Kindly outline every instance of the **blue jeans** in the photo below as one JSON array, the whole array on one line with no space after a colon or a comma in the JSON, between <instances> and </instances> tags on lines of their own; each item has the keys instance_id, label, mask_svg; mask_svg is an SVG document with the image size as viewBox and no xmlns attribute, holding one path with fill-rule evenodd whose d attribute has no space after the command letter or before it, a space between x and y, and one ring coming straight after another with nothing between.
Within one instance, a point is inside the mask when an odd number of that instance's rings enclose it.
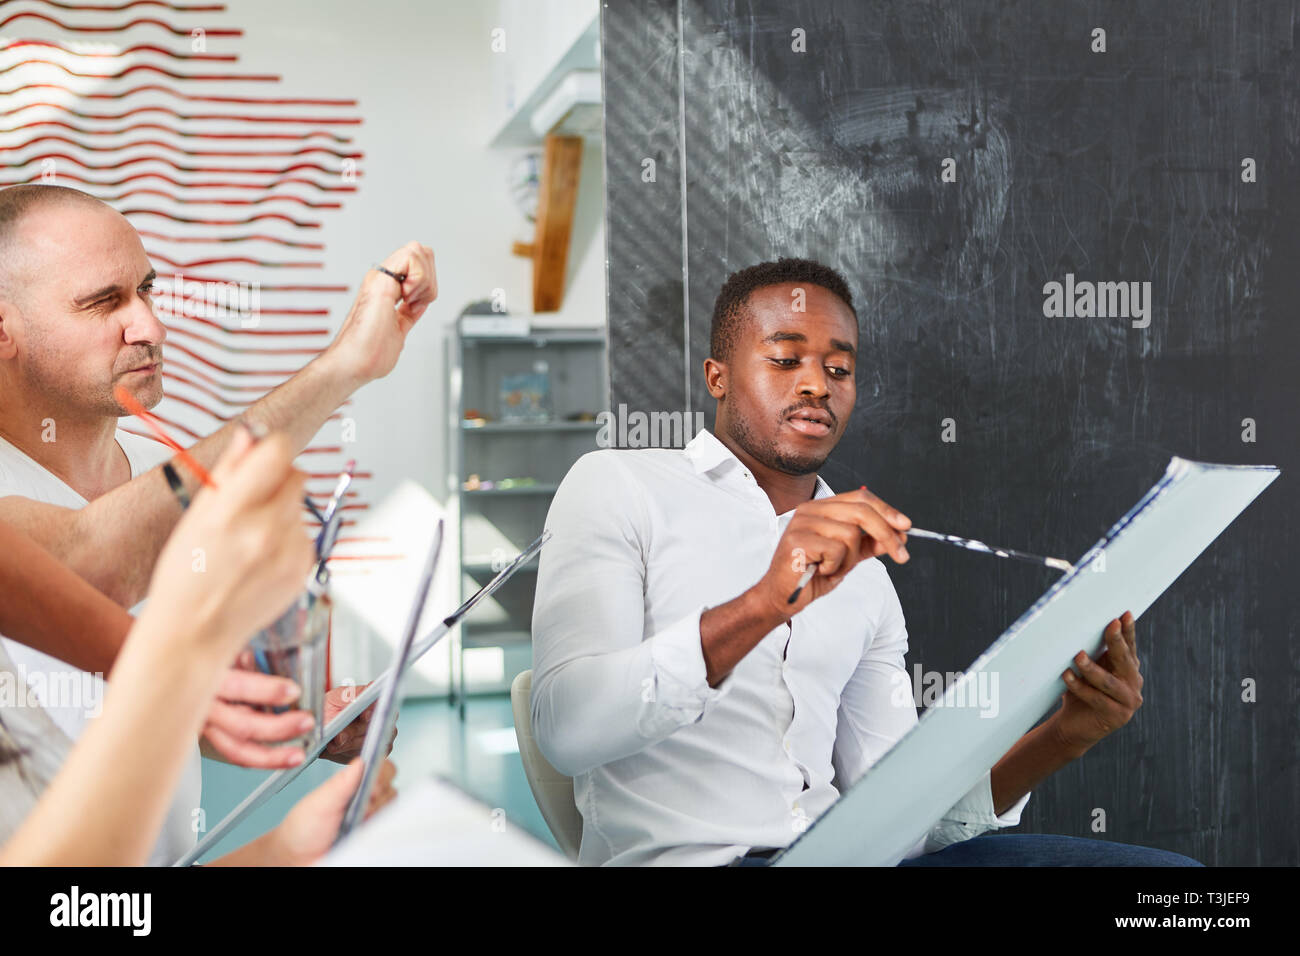
<instances>
[{"instance_id":1,"label":"blue jeans","mask_svg":"<svg viewBox=\"0 0 1300 956\"><path fill-rule=\"evenodd\" d=\"M1047 834L985 834L949 846L940 851L900 862L898 866L1082 866L1101 867L1124 866L1174 866L1193 867L1205 865L1193 859L1168 851L1128 844Z\"/></svg>"}]
</instances>

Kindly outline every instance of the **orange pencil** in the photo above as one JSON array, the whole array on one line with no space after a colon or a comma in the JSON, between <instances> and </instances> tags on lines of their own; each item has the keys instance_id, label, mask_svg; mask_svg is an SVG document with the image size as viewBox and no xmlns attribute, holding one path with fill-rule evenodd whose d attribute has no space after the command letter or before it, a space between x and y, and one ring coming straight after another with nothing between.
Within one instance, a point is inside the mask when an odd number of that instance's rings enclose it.
<instances>
[{"instance_id":1,"label":"orange pencil","mask_svg":"<svg viewBox=\"0 0 1300 956\"><path fill-rule=\"evenodd\" d=\"M115 397L123 407L140 420L152 431L157 438L177 453L177 457L192 471L204 486L212 488L215 484L210 475L189 453L185 448L168 436L156 418L148 411L121 385L116 385L114 391Z\"/></svg>"}]
</instances>

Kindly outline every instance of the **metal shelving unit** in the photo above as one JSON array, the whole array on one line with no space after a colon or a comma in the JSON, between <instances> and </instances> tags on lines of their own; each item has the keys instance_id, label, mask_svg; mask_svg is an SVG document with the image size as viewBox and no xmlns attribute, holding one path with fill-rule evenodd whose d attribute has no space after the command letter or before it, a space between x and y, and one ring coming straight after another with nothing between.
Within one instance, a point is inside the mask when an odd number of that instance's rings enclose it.
<instances>
[{"instance_id":1,"label":"metal shelving unit","mask_svg":"<svg viewBox=\"0 0 1300 956\"><path fill-rule=\"evenodd\" d=\"M542 531L553 494L571 465L582 455L597 448L598 422L565 420L574 413L596 414L607 406L606 336L598 330L566 328L522 328L527 322L497 323L514 326L489 333L467 330L465 316L449 331L446 343L450 459L449 500L455 511L462 600L474 592ZM506 661L505 686L528 664L511 668L508 654L529 645L537 566L536 558L462 624L449 641L451 689L449 700L464 718L467 692L464 651L479 648L501 648ZM536 370L543 361L549 381L550 417L544 421L506 421L500 392L503 377ZM485 481L533 479L532 484L472 489L464 487L472 474ZM467 423L465 416L472 409L487 417L484 423Z\"/></svg>"}]
</instances>

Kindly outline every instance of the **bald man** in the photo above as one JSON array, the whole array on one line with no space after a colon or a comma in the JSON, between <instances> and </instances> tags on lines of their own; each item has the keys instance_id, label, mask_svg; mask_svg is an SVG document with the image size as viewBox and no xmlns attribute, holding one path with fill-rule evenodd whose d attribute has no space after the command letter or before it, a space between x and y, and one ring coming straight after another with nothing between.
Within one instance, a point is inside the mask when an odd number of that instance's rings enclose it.
<instances>
[{"instance_id":1,"label":"bald man","mask_svg":"<svg viewBox=\"0 0 1300 956\"><path fill-rule=\"evenodd\" d=\"M160 468L167 451L118 429L118 419L128 413L113 396L119 384L148 409L162 400L165 330L150 306L154 271L137 233L126 219L109 206L75 189L50 185L19 185L0 190L0 401L0 519L22 531L118 603L129 608L143 598L156 558L182 511ZM245 419L289 436L296 449L304 448L332 413L359 387L388 373L396 364L407 335L437 293L432 250L409 242L367 274L337 337L319 356L244 412ZM192 819L198 807L199 765L196 752L152 862L167 864L193 843ZM247 739L267 717L241 707L226 710L206 727L205 742L226 756L264 752ZM67 672L69 664L4 638L4 651L29 674ZM211 468L232 436L233 423L200 440L189 451L202 465ZM86 713L51 702L47 712L64 733L75 740L84 724ZM78 648L78 660L111 661L117 647ZM333 757L346 760L356 737L330 744ZM198 480L178 467L191 495ZM52 419L56 441L42 440Z\"/></svg>"}]
</instances>

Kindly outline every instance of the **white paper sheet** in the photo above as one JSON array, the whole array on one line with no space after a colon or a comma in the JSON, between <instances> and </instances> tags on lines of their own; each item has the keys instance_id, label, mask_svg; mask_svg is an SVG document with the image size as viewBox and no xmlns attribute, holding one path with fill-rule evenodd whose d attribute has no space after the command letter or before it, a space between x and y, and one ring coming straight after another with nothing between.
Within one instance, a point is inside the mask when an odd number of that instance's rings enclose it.
<instances>
[{"instance_id":1,"label":"white paper sheet","mask_svg":"<svg viewBox=\"0 0 1300 956\"><path fill-rule=\"evenodd\" d=\"M501 809L489 807L446 782L429 778L402 795L346 838L318 864L326 866L572 866L568 859L509 820Z\"/></svg>"}]
</instances>

